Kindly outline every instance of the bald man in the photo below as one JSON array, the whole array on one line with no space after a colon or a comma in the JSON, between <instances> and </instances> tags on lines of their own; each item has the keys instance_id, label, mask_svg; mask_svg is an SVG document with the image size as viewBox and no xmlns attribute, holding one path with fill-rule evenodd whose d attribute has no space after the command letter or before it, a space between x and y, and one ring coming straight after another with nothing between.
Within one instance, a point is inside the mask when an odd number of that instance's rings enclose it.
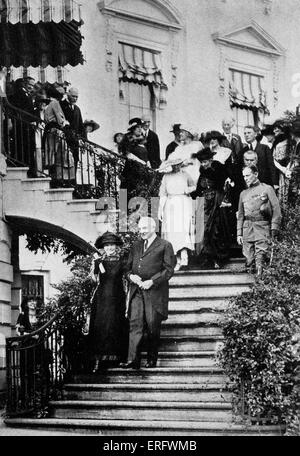
<instances>
[{"instance_id":1,"label":"bald man","mask_svg":"<svg viewBox=\"0 0 300 456\"><path fill-rule=\"evenodd\" d=\"M138 227L141 239L133 245L129 257L126 269L126 276L130 284L128 300L128 317L130 322L129 345L127 362L121 367L136 369L140 369L140 350L145 328L146 328L148 335L147 363L145 367L150 368L156 367L160 337L161 321L168 319L169 280L173 276L176 263L176 258L171 244L156 235L156 222L152 218L144 217L140 219Z\"/></svg>"},{"instance_id":2,"label":"bald man","mask_svg":"<svg viewBox=\"0 0 300 456\"><path fill-rule=\"evenodd\" d=\"M223 133L226 139L224 139L223 146L224 147L230 148L232 151L232 156L234 163L238 163L241 159L241 152L243 148L243 146L241 138L238 134L232 133L232 129L234 125L235 122L233 118L229 117L224 117L223 121L222 122Z\"/></svg>"},{"instance_id":3,"label":"bald man","mask_svg":"<svg viewBox=\"0 0 300 456\"><path fill-rule=\"evenodd\" d=\"M85 138L85 132L82 117L81 111L77 104L79 93L78 89L71 87L67 93L67 98L60 103L64 114L66 119L70 125L65 132L66 136L67 142L72 152L74 158L75 168L77 170L77 165L79 158L79 138Z\"/></svg>"}]
</instances>

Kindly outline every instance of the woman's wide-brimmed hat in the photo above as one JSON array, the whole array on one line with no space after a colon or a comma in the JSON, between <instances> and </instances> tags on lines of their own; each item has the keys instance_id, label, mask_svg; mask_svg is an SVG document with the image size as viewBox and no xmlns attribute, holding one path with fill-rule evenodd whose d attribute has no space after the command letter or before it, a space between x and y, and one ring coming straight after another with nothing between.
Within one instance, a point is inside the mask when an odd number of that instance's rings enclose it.
<instances>
[{"instance_id":1,"label":"woman's wide-brimmed hat","mask_svg":"<svg viewBox=\"0 0 300 456\"><path fill-rule=\"evenodd\" d=\"M298 137L300 137L300 120L295 120L292 125L291 129L291 133L297 136Z\"/></svg>"},{"instance_id":2,"label":"woman's wide-brimmed hat","mask_svg":"<svg viewBox=\"0 0 300 456\"><path fill-rule=\"evenodd\" d=\"M108 231L96 239L95 243L95 247L98 249L100 249L109 244L114 244L118 246L122 245L123 243L122 239L117 235L111 232L108 232Z\"/></svg>"},{"instance_id":3,"label":"woman's wide-brimmed hat","mask_svg":"<svg viewBox=\"0 0 300 456\"><path fill-rule=\"evenodd\" d=\"M265 124L263 129L261 130L261 134L264 136L270 135L274 135L274 130L273 125L267 124Z\"/></svg>"},{"instance_id":4,"label":"woman's wide-brimmed hat","mask_svg":"<svg viewBox=\"0 0 300 456\"><path fill-rule=\"evenodd\" d=\"M176 166L182 165L184 161L182 158L178 158L176 159L172 159L164 161L160 166L158 170L158 171L162 173L166 173L171 172L173 167Z\"/></svg>"},{"instance_id":5,"label":"woman's wide-brimmed hat","mask_svg":"<svg viewBox=\"0 0 300 456\"><path fill-rule=\"evenodd\" d=\"M49 99L45 94L37 94L34 101L36 105L37 104L42 103L49 104L51 101L50 97Z\"/></svg>"},{"instance_id":6,"label":"woman's wide-brimmed hat","mask_svg":"<svg viewBox=\"0 0 300 456\"><path fill-rule=\"evenodd\" d=\"M93 120L92 119L89 119L85 120L83 124L85 128L87 126L92 126L92 131L95 131L100 128L100 125Z\"/></svg>"},{"instance_id":7,"label":"woman's wide-brimmed hat","mask_svg":"<svg viewBox=\"0 0 300 456\"><path fill-rule=\"evenodd\" d=\"M197 153L193 155L193 158L197 158L200 162L202 161L209 160L213 158L215 154L212 152L210 148L207 147L203 149L198 151Z\"/></svg>"},{"instance_id":8,"label":"woman's wide-brimmed hat","mask_svg":"<svg viewBox=\"0 0 300 456\"><path fill-rule=\"evenodd\" d=\"M212 130L212 131L207 132L205 136L205 142L209 142L213 139L215 139L219 141L220 143L226 139L226 138L223 134L218 131L216 131Z\"/></svg>"},{"instance_id":9,"label":"woman's wide-brimmed hat","mask_svg":"<svg viewBox=\"0 0 300 456\"><path fill-rule=\"evenodd\" d=\"M274 122L272 126L273 132L275 128L279 128L284 133L288 133L290 131L290 127L284 120L280 120L280 119Z\"/></svg>"},{"instance_id":10,"label":"woman's wide-brimmed hat","mask_svg":"<svg viewBox=\"0 0 300 456\"><path fill-rule=\"evenodd\" d=\"M141 126L145 123L139 118L134 118L130 120L129 123L128 131L132 131L138 126L142 127Z\"/></svg>"}]
</instances>

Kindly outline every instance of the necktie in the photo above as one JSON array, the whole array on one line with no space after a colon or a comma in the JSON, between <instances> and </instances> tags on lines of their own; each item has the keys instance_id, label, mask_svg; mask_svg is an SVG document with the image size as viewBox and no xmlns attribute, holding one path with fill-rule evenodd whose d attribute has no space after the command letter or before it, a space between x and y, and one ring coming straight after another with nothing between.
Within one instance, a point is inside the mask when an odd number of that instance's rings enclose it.
<instances>
[{"instance_id":1,"label":"necktie","mask_svg":"<svg viewBox=\"0 0 300 456\"><path fill-rule=\"evenodd\" d=\"M253 143L249 144L249 150L253 150L253 145L251 144Z\"/></svg>"},{"instance_id":2,"label":"necktie","mask_svg":"<svg viewBox=\"0 0 300 456\"><path fill-rule=\"evenodd\" d=\"M148 240L145 240L144 245L144 251L145 253L148 247Z\"/></svg>"}]
</instances>

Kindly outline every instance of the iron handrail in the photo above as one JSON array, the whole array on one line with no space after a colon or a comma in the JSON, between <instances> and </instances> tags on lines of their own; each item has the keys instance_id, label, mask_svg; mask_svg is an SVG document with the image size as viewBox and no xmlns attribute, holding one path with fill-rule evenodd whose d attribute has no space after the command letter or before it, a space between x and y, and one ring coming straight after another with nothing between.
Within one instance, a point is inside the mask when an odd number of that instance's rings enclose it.
<instances>
[{"instance_id":1,"label":"iron handrail","mask_svg":"<svg viewBox=\"0 0 300 456\"><path fill-rule=\"evenodd\" d=\"M54 315L51 319L38 329L27 334L6 338L6 356L7 366L6 370L7 384L7 401L6 412L7 416L25 416L33 415L37 417L46 416L48 411L49 402L53 399L60 397L65 378L71 370L65 345L66 344L64 331L60 327L60 323L63 316L63 311L61 310Z\"/></svg>"}]
</instances>

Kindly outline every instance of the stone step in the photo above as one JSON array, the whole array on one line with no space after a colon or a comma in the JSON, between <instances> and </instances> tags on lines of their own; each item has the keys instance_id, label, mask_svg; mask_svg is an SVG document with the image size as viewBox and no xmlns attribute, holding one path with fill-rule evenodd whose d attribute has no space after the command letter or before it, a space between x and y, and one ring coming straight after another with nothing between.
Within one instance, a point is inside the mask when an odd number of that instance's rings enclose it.
<instances>
[{"instance_id":1,"label":"stone step","mask_svg":"<svg viewBox=\"0 0 300 456\"><path fill-rule=\"evenodd\" d=\"M219 298L212 298L208 299L202 298L196 299L192 299L172 298L169 302L169 314L176 313L182 313L197 312L204 313L206 310L211 311L223 312L228 306L229 299Z\"/></svg>"},{"instance_id":2,"label":"stone step","mask_svg":"<svg viewBox=\"0 0 300 456\"><path fill-rule=\"evenodd\" d=\"M173 351L169 352L160 352L158 356L157 367L210 367L216 365L215 355L215 351L206 351L176 352ZM146 360L147 356L146 353L142 353L142 360Z\"/></svg>"},{"instance_id":3,"label":"stone step","mask_svg":"<svg viewBox=\"0 0 300 456\"><path fill-rule=\"evenodd\" d=\"M41 190L41 191L49 189L50 187L51 178L32 178L28 179L22 180L22 190L27 191L32 191Z\"/></svg>"},{"instance_id":4,"label":"stone step","mask_svg":"<svg viewBox=\"0 0 300 456\"><path fill-rule=\"evenodd\" d=\"M96 199L86 199L82 200L76 200L68 201L67 204L70 212L88 212L86 213L94 212L97 201Z\"/></svg>"},{"instance_id":5,"label":"stone step","mask_svg":"<svg viewBox=\"0 0 300 456\"><path fill-rule=\"evenodd\" d=\"M168 320L162 324L161 333L162 337L181 336L207 336L211 337L216 336L222 336L222 329L219 324L213 322L189 323L175 322L171 322L171 324Z\"/></svg>"},{"instance_id":6,"label":"stone step","mask_svg":"<svg viewBox=\"0 0 300 456\"><path fill-rule=\"evenodd\" d=\"M175 336L173 337L161 337L160 343L159 352L172 352L197 351L216 350L222 344L223 340L223 336L207 337L203 337Z\"/></svg>"},{"instance_id":7,"label":"stone step","mask_svg":"<svg viewBox=\"0 0 300 456\"><path fill-rule=\"evenodd\" d=\"M17 428L48 429L52 429L58 431L66 431L85 435L122 436L189 436L279 436L284 434L284 427L278 425L268 426L252 426L219 421L212 422L186 421L174 421L166 420L162 421L134 420L102 420L98 419L94 420L72 419L73 420L46 418L37 419L27 418L12 418L10 419L5 419L5 423L9 426Z\"/></svg>"},{"instance_id":8,"label":"stone step","mask_svg":"<svg viewBox=\"0 0 300 456\"><path fill-rule=\"evenodd\" d=\"M231 404L223 402L172 402L160 401L158 402L148 401L69 401L52 401L49 405L49 410L51 418L76 419L130 419L134 420L138 417L141 420L154 420L159 421L163 420L188 421L217 421L232 422L232 417Z\"/></svg>"},{"instance_id":9,"label":"stone step","mask_svg":"<svg viewBox=\"0 0 300 456\"><path fill-rule=\"evenodd\" d=\"M170 385L164 384L160 385L150 384L125 384L68 384L64 386L63 395L64 400L97 401L149 401L186 402L190 401L195 402L231 402L233 394L229 391L223 391L220 384L204 385L182 384Z\"/></svg>"},{"instance_id":10,"label":"stone step","mask_svg":"<svg viewBox=\"0 0 300 456\"><path fill-rule=\"evenodd\" d=\"M194 271L188 272L184 274L180 274L176 273L172 278L169 283L171 287L177 287L182 286L186 287L191 286L195 286L228 285L251 284L255 281L252 276L246 273L234 273L228 270L221 270L216 272L214 271Z\"/></svg>"},{"instance_id":11,"label":"stone step","mask_svg":"<svg viewBox=\"0 0 300 456\"><path fill-rule=\"evenodd\" d=\"M52 189L46 190L44 191L46 198L48 202L59 201L68 201L72 200L74 189L72 188L54 188L56 189Z\"/></svg>"},{"instance_id":12,"label":"stone step","mask_svg":"<svg viewBox=\"0 0 300 456\"><path fill-rule=\"evenodd\" d=\"M231 258L226 266L226 269L228 269L234 272L235 271L239 271L244 268L245 268L245 259L243 258Z\"/></svg>"},{"instance_id":13,"label":"stone step","mask_svg":"<svg viewBox=\"0 0 300 456\"><path fill-rule=\"evenodd\" d=\"M127 370L119 368L103 370L95 374L80 374L74 375L73 383L96 384L107 384L126 383L127 385L140 383L143 384L152 384L156 385L161 384L180 384L184 383L189 384L220 384L224 386L228 380L222 369L215 367L195 367L191 368L185 367L181 368L177 367L145 369L143 367L139 370Z\"/></svg>"},{"instance_id":14,"label":"stone step","mask_svg":"<svg viewBox=\"0 0 300 456\"><path fill-rule=\"evenodd\" d=\"M184 299L188 298L192 299L201 298L228 298L240 295L241 293L246 292L250 290L249 284L227 285L207 285L184 287L171 286L169 292L170 298Z\"/></svg>"},{"instance_id":15,"label":"stone step","mask_svg":"<svg viewBox=\"0 0 300 456\"><path fill-rule=\"evenodd\" d=\"M27 167L7 167L7 175L5 176L5 180L19 180L23 181L23 180L27 179L27 173L29 170L29 168Z\"/></svg>"},{"instance_id":16,"label":"stone step","mask_svg":"<svg viewBox=\"0 0 300 456\"><path fill-rule=\"evenodd\" d=\"M224 316L223 313L217 312L211 311L213 312L209 312L199 312L195 313L189 312L190 313L184 312L172 312L170 313L167 321L169 325L178 323L185 324L210 323L217 323L221 321Z\"/></svg>"}]
</instances>

